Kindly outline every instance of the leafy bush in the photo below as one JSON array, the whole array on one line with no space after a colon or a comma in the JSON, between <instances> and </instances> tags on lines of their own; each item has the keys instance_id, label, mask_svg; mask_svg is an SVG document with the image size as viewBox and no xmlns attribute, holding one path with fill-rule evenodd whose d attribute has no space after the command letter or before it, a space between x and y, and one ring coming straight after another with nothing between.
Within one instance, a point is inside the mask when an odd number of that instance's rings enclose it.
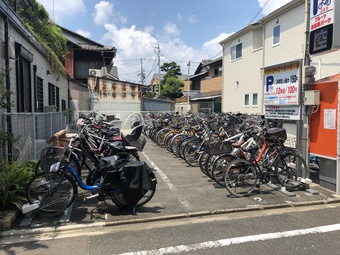
<instances>
[{"instance_id":1,"label":"leafy bush","mask_svg":"<svg viewBox=\"0 0 340 255\"><path fill-rule=\"evenodd\" d=\"M25 192L25 189L28 183L34 174L35 166L37 162L36 160L31 160L20 166L17 162L9 163L4 161L0 161L0 210L4 211L11 208L15 206L21 210L23 205L27 200Z\"/></svg>"}]
</instances>

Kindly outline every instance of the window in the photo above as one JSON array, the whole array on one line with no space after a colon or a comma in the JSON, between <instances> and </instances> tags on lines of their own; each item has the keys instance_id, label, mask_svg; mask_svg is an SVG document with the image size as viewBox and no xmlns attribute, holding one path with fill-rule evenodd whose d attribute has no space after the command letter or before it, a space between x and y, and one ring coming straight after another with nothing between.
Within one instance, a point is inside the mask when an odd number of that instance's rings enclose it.
<instances>
[{"instance_id":1,"label":"window","mask_svg":"<svg viewBox=\"0 0 340 255\"><path fill-rule=\"evenodd\" d=\"M56 102L55 97L56 97L55 92L55 86L53 84L49 83L48 86L48 105L53 106L55 106L55 100Z\"/></svg>"},{"instance_id":2,"label":"window","mask_svg":"<svg viewBox=\"0 0 340 255\"><path fill-rule=\"evenodd\" d=\"M17 90L16 95L17 93L18 112L31 112L32 109L31 104L31 96L32 94L31 89L30 62L29 62L22 58L17 61L17 76L18 74L17 81Z\"/></svg>"},{"instance_id":3,"label":"window","mask_svg":"<svg viewBox=\"0 0 340 255\"><path fill-rule=\"evenodd\" d=\"M48 85L48 105L51 106L55 106L55 109L57 112L60 111L60 102L59 88L54 85L50 83Z\"/></svg>"},{"instance_id":4,"label":"window","mask_svg":"<svg viewBox=\"0 0 340 255\"><path fill-rule=\"evenodd\" d=\"M16 84L17 106L17 112L32 112L32 107L31 72L31 64L33 61L33 54L27 50L20 44L16 42L15 45L15 52L17 60L16 63Z\"/></svg>"},{"instance_id":5,"label":"window","mask_svg":"<svg viewBox=\"0 0 340 255\"><path fill-rule=\"evenodd\" d=\"M222 67L218 67L220 68L215 68L214 71L214 76L221 76L222 74Z\"/></svg>"},{"instance_id":6,"label":"window","mask_svg":"<svg viewBox=\"0 0 340 255\"><path fill-rule=\"evenodd\" d=\"M62 100L62 111L65 111L66 109L66 100Z\"/></svg>"},{"instance_id":7,"label":"window","mask_svg":"<svg viewBox=\"0 0 340 255\"><path fill-rule=\"evenodd\" d=\"M242 43L240 43L231 47L231 60L234 60L242 57Z\"/></svg>"},{"instance_id":8,"label":"window","mask_svg":"<svg viewBox=\"0 0 340 255\"><path fill-rule=\"evenodd\" d=\"M244 97L244 106L247 107L249 106L249 94L245 94Z\"/></svg>"},{"instance_id":9,"label":"window","mask_svg":"<svg viewBox=\"0 0 340 255\"><path fill-rule=\"evenodd\" d=\"M252 96L252 106L258 106L258 94L257 93L253 93Z\"/></svg>"},{"instance_id":10,"label":"window","mask_svg":"<svg viewBox=\"0 0 340 255\"><path fill-rule=\"evenodd\" d=\"M56 109L56 111L59 112L60 110L60 102L59 91L59 87L56 87L56 103L55 101L56 105L55 103Z\"/></svg>"},{"instance_id":11,"label":"window","mask_svg":"<svg viewBox=\"0 0 340 255\"><path fill-rule=\"evenodd\" d=\"M42 79L39 77L37 77L37 112L43 112L44 110L43 105L44 107L43 98L43 79Z\"/></svg>"},{"instance_id":12,"label":"window","mask_svg":"<svg viewBox=\"0 0 340 255\"><path fill-rule=\"evenodd\" d=\"M273 46L276 45L278 45L280 42L280 25L276 26L275 26L273 30Z\"/></svg>"}]
</instances>

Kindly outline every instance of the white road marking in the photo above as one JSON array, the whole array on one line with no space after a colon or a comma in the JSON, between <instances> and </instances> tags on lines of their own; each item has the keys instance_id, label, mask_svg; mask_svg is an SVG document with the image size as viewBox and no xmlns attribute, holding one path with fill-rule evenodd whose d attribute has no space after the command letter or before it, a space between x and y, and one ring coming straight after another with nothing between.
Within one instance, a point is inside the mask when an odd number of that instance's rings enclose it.
<instances>
[{"instance_id":1,"label":"white road marking","mask_svg":"<svg viewBox=\"0 0 340 255\"><path fill-rule=\"evenodd\" d=\"M166 184L171 191L174 192L178 192L178 189L173 185L169 179L160 169L146 154L147 153L143 152L142 153L146 159L150 162L151 166L157 171L157 173L162 179ZM182 197L178 197L179 202L181 203L183 207L187 208L191 206L190 205L188 201Z\"/></svg>"},{"instance_id":2,"label":"white road marking","mask_svg":"<svg viewBox=\"0 0 340 255\"><path fill-rule=\"evenodd\" d=\"M294 230L282 232L271 233L238 237L226 239L222 239L214 241L210 241L188 245L183 245L166 247L158 249L140 251L123 253L118 255L159 255L175 253L179 253L212 248L227 246L235 244L240 244L249 242L262 241L283 238L319 233L325 233L340 230L340 224L334 224L332 225L327 225L318 227L303 229Z\"/></svg>"}]
</instances>

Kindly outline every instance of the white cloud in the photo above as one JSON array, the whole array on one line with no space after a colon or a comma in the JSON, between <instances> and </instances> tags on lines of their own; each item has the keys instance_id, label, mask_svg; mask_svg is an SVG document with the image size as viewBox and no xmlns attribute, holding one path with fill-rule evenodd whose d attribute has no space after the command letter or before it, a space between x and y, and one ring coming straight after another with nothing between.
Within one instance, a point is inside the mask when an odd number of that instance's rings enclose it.
<instances>
[{"instance_id":1,"label":"white cloud","mask_svg":"<svg viewBox=\"0 0 340 255\"><path fill-rule=\"evenodd\" d=\"M163 31L168 35L173 36L177 36L182 32L178 29L177 25L169 22L163 27Z\"/></svg>"},{"instance_id":2,"label":"white cloud","mask_svg":"<svg viewBox=\"0 0 340 255\"><path fill-rule=\"evenodd\" d=\"M55 23L59 23L66 18L69 17L77 15L82 15L86 13L86 10L85 5L82 0L60 0L56 1L46 0L38 0L39 3L41 3L49 14L50 15L50 19L54 21Z\"/></svg>"},{"instance_id":3,"label":"white cloud","mask_svg":"<svg viewBox=\"0 0 340 255\"><path fill-rule=\"evenodd\" d=\"M222 55L222 47L219 43L232 34L221 33L214 38L209 39L196 49L188 45L180 39L181 31L175 23L168 23L164 26L162 31L158 31L158 34L154 34L155 26L147 26L138 31L134 25L129 27L122 27L121 24L126 24L127 18L121 13L117 11L111 1L99 1L94 6L93 2L94 10L93 17L96 24L106 29L106 32L100 41L101 44L112 45L117 48L117 55L114 60L114 64L118 66L119 77L123 80L128 80L132 82L140 82L138 74L141 67L141 58L145 58L144 65L146 75L151 73L146 82L149 82L153 74L158 72L158 68L156 68L157 58L155 51L155 47L160 46L161 54L161 63L174 61L181 66L181 73L186 74L189 68L185 65L189 59L191 62L190 72L192 75L199 62L203 59L209 59L216 58ZM54 13L57 22L70 16L78 16L86 13L85 5L82 0L58 0L58 5L54 6ZM262 11L266 15L276 9L291 1L289 0L270 0ZM43 4L49 13L53 13L53 0L37 0ZM89 38L92 33L79 29L76 32L85 37ZM188 19L189 22L197 22L197 16L191 15ZM269 0L258 0L259 5L262 6ZM180 22L183 18L179 13L176 17Z\"/></svg>"},{"instance_id":4,"label":"white cloud","mask_svg":"<svg viewBox=\"0 0 340 255\"><path fill-rule=\"evenodd\" d=\"M81 29L77 29L79 30L76 30L76 34L77 33L84 37L89 38L90 38L91 34L89 31L85 31Z\"/></svg>"},{"instance_id":5,"label":"white cloud","mask_svg":"<svg viewBox=\"0 0 340 255\"><path fill-rule=\"evenodd\" d=\"M95 13L93 14L94 18L94 21L96 25L103 25L108 22L113 15L114 14L113 9L113 4L108 3L110 2L101 1L95 5Z\"/></svg>"},{"instance_id":6,"label":"white cloud","mask_svg":"<svg viewBox=\"0 0 340 255\"><path fill-rule=\"evenodd\" d=\"M114 64L118 66L119 78L123 80L127 80L133 82L140 82L138 74L140 72L141 64L140 59L147 57L148 59L144 64L144 71L148 76L146 82L150 82L151 77L153 74L158 72L157 63L157 57L155 49L159 44L161 52L161 64L165 62L175 61L181 68L182 73L185 74L188 72L188 68L186 64L188 60L195 61L197 62L209 58L209 56L205 49L201 51L188 46L177 37L171 39L168 37L164 40L160 40L153 37L149 32L136 30L136 26L132 26L129 28L119 28L113 24L105 24L104 26L107 31L103 39L106 44L113 45L117 48L117 55L114 60ZM191 74L196 67L194 63L191 66ZM216 40L216 44L218 45L218 40ZM213 51L213 47L211 47L211 51Z\"/></svg>"},{"instance_id":7,"label":"white cloud","mask_svg":"<svg viewBox=\"0 0 340 255\"><path fill-rule=\"evenodd\" d=\"M222 47L219 43L234 33L227 34L225 33L221 33L216 37L210 40L205 42L202 47L202 51L206 52L210 56L216 57L217 56L222 56Z\"/></svg>"},{"instance_id":8,"label":"white cloud","mask_svg":"<svg viewBox=\"0 0 340 255\"><path fill-rule=\"evenodd\" d=\"M143 57L154 54L154 49L157 45L157 40L152 37L150 33L137 30L135 26L131 26L130 28L119 28L113 24L105 24L104 26L107 31L102 39L107 43L105 44L114 45L117 49L117 56L115 57L114 62L118 67L119 78L133 82L138 82L139 77L137 75L140 70L140 58Z\"/></svg>"},{"instance_id":9,"label":"white cloud","mask_svg":"<svg viewBox=\"0 0 340 255\"><path fill-rule=\"evenodd\" d=\"M147 33L152 34L154 30L154 27L152 26L148 26L144 27L144 32Z\"/></svg>"},{"instance_id":10,"label":"white cloud","mask_svg":"<svg viewBox=\"0 0 340 255\"><path fill-rule=\"evenodd\" d=\"M272 12L288 3L292 1L293 0L269 0L271 1L265 0L258 0L259 5L262 9L263 7L262 13L265 15L267 15Z\"/></svg>"},{"instance_id":11,"label":"white cloud","mask_svg":"<svg viewBox=\"0 0 340 255\"><path fill-rule=\"evenodd\" d=\"M196 23L198 19L197 19L196 15L190 15L188 19L189 23Z\"/></svg>"},{"instance_id":12,"label":"white cloud","mask_svg":"<svg viewBox=\"0 0 340 255\"><path fill-rule=\"evenodd\" d=\"M95 25L103 25L112 21L117 22L121 24L125 24L127 22L127 18L124 16L119 12L115 12L114 9L114 5L109 2L105 1L101 1L95 5L95 12L93 13Z\"/></svg>"}]
</instances>

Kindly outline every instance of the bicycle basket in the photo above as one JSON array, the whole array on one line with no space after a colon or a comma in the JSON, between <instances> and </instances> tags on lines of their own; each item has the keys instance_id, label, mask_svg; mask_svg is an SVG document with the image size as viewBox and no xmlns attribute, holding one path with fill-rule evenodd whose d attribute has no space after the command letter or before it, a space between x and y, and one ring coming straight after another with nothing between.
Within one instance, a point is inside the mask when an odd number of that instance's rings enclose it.
<instances>
[{"instance_id":1,"label":"bicycle basket","mask_svg":"<svg viewBox=\"0 0 340 255\"><path fill-rule=\"evenodd\" d=\"M216 141L214 142L208 143L206 146L206 152L210 155L216 155L220 154L227 153L231 152L233 148L230 141Z\"/></svg>"},{"instance_id":2,"label":"bicycle basket","mask_svg":"<svg viewBox=\"0 0 340 255\"><path fill-rule=\"evenodd\" d=\"M269 128L266 133L266 138L269 140L275 140L279 139L286 140L287 138L287 136L286 129L282 128Z\"/></svg>"},{"instance_id":3,"label":"bicycle basket","mask_svg":"<svg viewBox=\"0 0 340 255\"><path fill-rule=\"evenodd\" d=\"M60 165L60 163L64 155L65 149L64 147L45 147L41 152L40 156L40 160L41 170L44 172L53 172L58 170Z\"/></svg>"}]
</instances>

